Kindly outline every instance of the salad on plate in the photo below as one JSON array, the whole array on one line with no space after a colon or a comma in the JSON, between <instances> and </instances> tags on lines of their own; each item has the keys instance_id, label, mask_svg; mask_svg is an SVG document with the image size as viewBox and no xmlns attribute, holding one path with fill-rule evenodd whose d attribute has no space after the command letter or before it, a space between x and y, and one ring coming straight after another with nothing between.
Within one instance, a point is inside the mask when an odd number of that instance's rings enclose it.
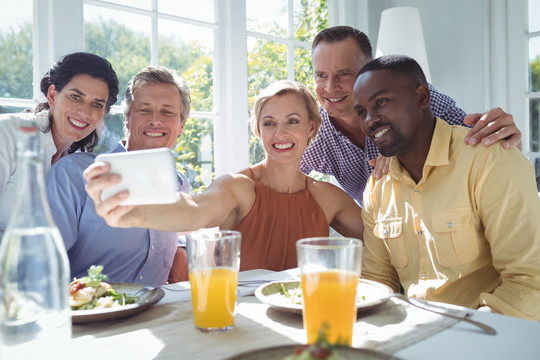
<instances>
[{"instance_id":1,"label":"salad on plate","mask_svg":"<svg viewBox=\"0 0 540 360\"><path fill-rule=\"evenodd\" d=\"M136 302L137 297L131 296L118 292L107 282L109 279L107 275L103 273L103 265L92 265L88 270L88 275L80 278L75 278L69 285L70 290L69 303L72 310L87 310L109 308L124 306Z\"/></svg>"}]
</instances>

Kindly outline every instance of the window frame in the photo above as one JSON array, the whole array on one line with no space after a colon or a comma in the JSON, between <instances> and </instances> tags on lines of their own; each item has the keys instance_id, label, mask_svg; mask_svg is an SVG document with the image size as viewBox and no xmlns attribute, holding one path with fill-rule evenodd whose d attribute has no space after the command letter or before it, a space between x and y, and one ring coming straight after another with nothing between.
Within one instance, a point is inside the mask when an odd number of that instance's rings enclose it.
<instances>
[{"instance_id":1,"label":"window frame","mask_svg":"<svg viewBox=\"0 0 540 360\"><path fill-rule=\"evenodd\" d=\"M34 48L33 71L33 99L0 99L1 105L33 107L37 101L43 101L44 97L40 91L39 85L43 74L47 72L53 62L66 54L77 51L84 51L84 8L85 4L106 8L143 14L152 18L151 53L151 64L158 64L157 27L157 18L180 20L188 24L203 25L212 28L214 35L214 112L191 111L190 118L207 118L214 121L214 164L216 177L226 173L238 172L249 165L249 134L247 130L249 123L247 57L247 53L246 2L239 0L214 0L215 21L211 23L157 12L157 0L152 0L152 10L139 9L125 5L109 3L101 0L51 0L47 1L33 0L33 44ZM288 78L294 80L294 47L308 47L302 42L295 39L290 26L287 38L278 38L250 31L249 35L278 41L286 44L288 49ZM289 22L293 19L293 0L288 0ZM116 105L111 108L111 113L116 114L121 113L120 105Z\"/></svg>"},{"instance_id":2,"label":"window frame","mask_svg":"<svg viewBox=\"0 0 540 360\"><path fill-rule=\"evenodd\" d=\"M237 54L247 54L247 46L244 40L246 31L245 6L244 1L226 0L214 0L216 18L214 23L182 18L172 15L157 13L157 1L153 1L153 10L142 10L123 5L113 4L98 0L55 0L47 1L34 0L33 28L34 32L34 99L43 98L40 94L39 84L42 76L47 71L52 63L65 54L77 51L84 51L84 4L119 10L130 11L152 17L152 27L151 64L156 65L158 61L157 32L157 18L180 20L188 24L203 25L212 29L214 34L214 112L191 111L190 118L206 118L214 121L214 161L216 177L226 173L239 171L247 166L249 153L248 136L245 130L249 119L247 104L247 58ZM21 104L30 107L35 105L35 101L20 99L0 99L0 103L12 106ZM111 113L121 113L120 105L116 105L111 108ZM61 12L64 16L52 16ZM70 29L69 33L64 29Z\"/></svg>"},{"instance_id":3,"label":"window frame","mask_svg":"<svg viewBox=\"0 0 540 360\"><path fill-rule=\"evenodd\" d=\"M513 115L515 123L522 132L522 152L533 164L540 159L540 152L532 152L530 133L531 121L529 111L529 101L533 98L540 98L540 92L530 93L529 88L529 74L528 41L532 35L539 36L540 32L528 33L528 0L515 1L508 0L497 2L485 2L487 23L486 40L486 66L490 75L487 81L486 88L491 89L491 93L485 95L490 97L486 102L489 106L494 105L503 107L504 110ZM536 177L540 175L537 171Z\"/></svg>"},{"instance_id":4,"label":"window frame","mask_svg":"<svg viewBox=\"0 0 540 360\"><path fill-rule=\"evenodd\" d=\"M540 151L532 151L531 140L530 136L531 122L535 119L530 119L530 102L533 100L540 100L540 91L532 92L530 88L530 78L529 80L530 73L529 50L529 41L533 38L540 39L540 30L531 32L529 32L528 25L528 0L525 0L524 9L524 24L523 28L524 30L523 39L525 50L524 49L526 63L525 67L526 75L525 91L526 105L525 118L526 116L526 144L527 142L526 151L526 155L531 159L540 159ZM540 119L538 119L539 123Z\"/></svg>"}]
</instances>

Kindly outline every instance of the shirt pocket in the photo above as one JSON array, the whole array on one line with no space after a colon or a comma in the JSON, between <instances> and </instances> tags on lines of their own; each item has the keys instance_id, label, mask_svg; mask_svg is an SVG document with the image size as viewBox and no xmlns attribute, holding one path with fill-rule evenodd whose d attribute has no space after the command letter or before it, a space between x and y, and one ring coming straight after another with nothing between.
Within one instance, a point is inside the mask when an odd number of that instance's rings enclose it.
<instances>
[{"instance_id":1,"label":"shirt pocket","mask_svg":"<svg viewBox=\"0 0 540 360\"><path fill-rule=\"evenodd\" d=\"M472 223L472 216L470 208L465 207L441 211L433 213L432 221L434 240L437 258L440 264L444 266L454 266L468 263L476 259L479 254L479 248L476 239L474 229Z\"/></svg>"},{"instance_id":2,"label":"shirt pocket","mask_svg":"<svg viewBox=\"0 0 540 360\"><path fill-rule=\"evenodd\" d=\"M376 220L373 232L375 236L383 241L389 255L392 264L399 269L408 265L408 258L403 233L403 223L402 218L393 218L391 219L382 219Z\"/></svg>"}]
</instances>

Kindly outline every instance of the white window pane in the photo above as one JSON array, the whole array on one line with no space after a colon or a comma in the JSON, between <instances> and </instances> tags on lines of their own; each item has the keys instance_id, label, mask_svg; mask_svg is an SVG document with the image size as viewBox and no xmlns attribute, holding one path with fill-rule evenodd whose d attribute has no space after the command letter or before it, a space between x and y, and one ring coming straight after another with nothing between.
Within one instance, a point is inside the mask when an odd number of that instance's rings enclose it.
<instances>
[{"instance_id":1,"label":"white window pane","mask_svg":"<svg viewBox=\"0 0 540 360\"><path fill-rule=\"evenodd\" d=\"M33 16L32 6L33 0L22 0L17 2L7 1L3 1L0 13L0 52L2 59L0 62L0 97L29 99L33 98L32 78L33 74L32 20Z\"/></svg>"},{"instance_id":2,"label":"white window pane","mask_svg":"<svg viewBox=\"0 0 540 360\"><path fill-rule=\"evenodd\" d=\"M294 36L296 40L305 41L311 43L318 32L327 27L328 10L326 6L320 3L324 3L327 1L321 0L294 0L294 26L295 32Z\"/></svg>"},{"instance_id":3,"label":"white window pane","mask_svg":"<svg viewBox=\"0 0 540 360\"><path fill-rule=\"evenodd\" d=\"M99 134L99 140L97 145L93 151L97 153L101 153L108 152L114 149L117 145L120 140L124 138L124 117L122 113L118 112L114 113L111 111L104 116L104 123L102 128L98 127Z\"/></svg>"},{"instance_id":4,"label":"white window pane","mask_svg":"<svg viewBox=\"0 0 540 360\"><path fill-rule=\"evenodd\" d=\"M540 37L539 37L529 39L529 56L530 90L532 92L536 92L540 91Z\"/></svg>"},{"instance_id":5,"label":"white window pane","mask_svg":"<svg viewBox=\"0 0 540 360\"><path fill-rule=\"evenodd\" d=\"M10 106L0 105L0 114L9 113L16 113L23 112L28 109L25 107Z\"/></svg>"},{"instance_id":6,"label":"white window pane","mask_svg":"<svg viewBox=\"0 0 540 360\"><path fill-rule=\"evenodd\" d=\"M531 32L540 31L540 0L529 0L528 5L529 28L529 32Z\"/></svg>"},{"instance_id":7,"label":"white window pane","mask_svg":"<svg viewBox=\"0 0 540 360\"><path fill-rule=\"evenodd\" d=\"M248 97L248 104L250 112L254 104L254 99L262 90L275 81L283 79L287 79L287 45L259 38L248 37ZM264 159L265 155L264 149L257 139L251 133L250 137L249 164L255 164Z\"/></svg>"},{"instance_id":8,"label":"white window pane","mask_svg":"<svg viewBox=\"0 0 540 360\"><path fill-rule=\"evenodd\" d=\"M534 166L536 175L536 179L537 187L540 194L540 159L538 158L534 159L532 159L532 162Z\"/></svg>"},{"instance_id":9,"label":"white window pane","mask_svg":"<svg viewBox=\"0 0 540 360\"><path fill-rule=\"evenodd\" d=\"M124 92L131 77L151 62L151 50L150 43L151 26L150 17L86 5L84 9L85 31L85 50L101 56L110 61L119 78L119 85L118 104L124 97Z\"/></svg>"},{"instance_id":10,"label":"white window pane","mask_svg":"<svg viewBox=\"0 0 540 360\"><path fill-rule=\"evenodd\" d=\"M275 0L271 1L251 0L246 0L247 30L267 34L283 37L287 36L288 21L287 6L287 0Z\"/></svg>"},{"instance_id":11,"label":"white window pane","mask_svg":"<svg viewBox=\"0 0 540 360\"><path fill-rule=\"evenodd\" d=\"M314 95L312 64L311 66L311 50L306 48L296 47L295 50L295 80L300 82L308 86Z\"/></svg>"},{"instance_id":12,"label":"white window pane","mask_svg":"<svg viewBox=\"0 0 540 360\"><path fill-rule=\"evenodd\" d=\"M249 107L251 109L253 105L255 96L266 87L277 80L287 79L287 47L285 44L258 38L248 37L248 85Z\"/></svg>"},{"instance_id":13,"label":"white window pane","mask_svg":"<svg viewBox=\"0 0 540 360\"><path fill-rule=\"evenodd\" d=\"M532 152L540 152L540 99L536 98L530 99L529 106L530 132L530 144Z\"/></svg>"},{"instance_id":14,"label":"white window pane","mask_svg":"<svg viewBox=\"0 0 540 360\"><path fill-rule=\"evenodd\" d=\"M103 0L106 2L122 5L138 8L146 10L152 10L152 0Z\"/></svg>"},{"instance_id":15,"label":"white window pane","mask_svg":"<svg viewBox=\"0 0 540 360\"><path fill-rule=\"evenodd\" d=\"M177 162L180 171L184 173L190 182L192 193L202 191L212 182L214 175L214 122L210 119L196 118L189 118L186 122L182 133L173 149L179 156Z\"/></svg>"},{"instance_id":16,"label":"white window pane","mask_svg":"<svg viewBox=\"0 0 540 360\"><path fill-rule=\"evenodd\" d=\"M214 2L213 0L159 0L158 5L158 11L162 13L183 17L208 22L214 22L214 10L213 6Z\"/></svg>"},{"instance_id":17,"label":"white window pane","mask_svg":"<svg viewBox=\"0 0 540 360\"><path fill-rule=\"evenodd\" d=\"M192 94L192 101L191 105L192 111L203 111L208 112L214 109L213 102L213 29L183 24L175 21L159 20L158 24L159 32L159 39L158 43L159 53L159 64L174 69L185 79Z\"/></svg>"}]
</instances>

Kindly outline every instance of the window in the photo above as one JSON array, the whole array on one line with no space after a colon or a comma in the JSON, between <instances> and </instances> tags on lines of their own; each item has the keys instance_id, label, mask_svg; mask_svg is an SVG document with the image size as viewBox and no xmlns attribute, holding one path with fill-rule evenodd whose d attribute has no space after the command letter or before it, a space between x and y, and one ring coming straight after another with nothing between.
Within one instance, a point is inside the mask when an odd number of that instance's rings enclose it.
<instances>
[{"instance_id":1,"label":"window","mask_svg":"<svg viewBox=\"0 0 540 360\"><path fill-rule=\"evenodd\" d=\"M528 86L527 90L528 108L528 126L529 138L524 140L529 142L529 156L534 165L537 176L537 185L540 192L540 19L538 15L540 12L540 0L528 0L528 23L526 35L528 54Z\"/></svg>"},{"instance_id":2,"label":"window","mask_svg":"<svg viewBox=\"0 0 540 360\"><path fill-rule=\"evenodd\" d=\"M33 96L32 80L33 72L28 70L33 68L33 50L32 41L33 37L32 20L33 15L32 0L22 0L15 2L7 2L2 5L2 10L0 13L0 52L3 58L0 64L0 113L20 112L27 108L32 108L33 104L32 100Z\"/></svg>"},{"instance_id":3,"label":"window","mask_svg":"<svg viewBox=\"0 0 540 360\"><path fill-rule=\"evenodd\" d=\"M186 122L183 133L173 150L179 155L177 165L186 174L194 191L202 190L213 180L214 168L213 145L213 122L217 115L214 111L214 101L213 96L214 32L217 28L213 14L213 0L200 1L188 5L186 1L159 0L155 1L122 1L118 0L100 1L86 0L84 8L85 30L84 28L85 50L109 59L118 75L120 86L119 101L123 100L126 86L133 75L148 64L160 65L176 70L186 81L191 91L191 116ZM116 106L105 118L106 126L100 136L100 151L111 149L123 135L123 124L124 120L120 107Z\"/></svg>"},{"instance_id":4,"label":"window","mask_svg":"<svg viewBox=\"0 0 540 360\"><path fill-rule=\"evenodd\" d=\"M246 0L248 59L248 105L251 110L256 95L272 82L281 79L295 80L304 83L313 91L311 56L310 52L312 40L319 31L327 27L328 15L326 0L278 0L263 2L256 0ZM250 164L259 163L264 157L264 150L255 137L250 135Z\"/></svg>"},{"instance_id":5,"label":"window","mask_svg":"<svg viewBox=\"0 0 540 360\"><path fill-rule=\"evenodd\" d=\"M119 101L105 118L106 125L100 135L100 142L96 151L101 152L111 149L123 135L123 116L120 105L127 84L131 76L148 64L161 65L176 69L185 79L192 93L192 109L176 148L180 161L195 191L203 189L218 175L238 171L257 160L250 159L250 140L248 130L249 110L257 93L271 82L283 78L299 80L312 87L310 47L314 35L327 25L327 0L274 0L270 1L172 0L20 0L14 5L3 6L0 15L0 45L3 49L4 59L0 65L0 112L16 112L35 107L35 100L44 100L39 91L39 82L52 63L67 54L76 51L89 51L107 58L112 64L119 77L120 88ZM271 62L260 62L267 55Z\"/></svg>"}]
</instances>

